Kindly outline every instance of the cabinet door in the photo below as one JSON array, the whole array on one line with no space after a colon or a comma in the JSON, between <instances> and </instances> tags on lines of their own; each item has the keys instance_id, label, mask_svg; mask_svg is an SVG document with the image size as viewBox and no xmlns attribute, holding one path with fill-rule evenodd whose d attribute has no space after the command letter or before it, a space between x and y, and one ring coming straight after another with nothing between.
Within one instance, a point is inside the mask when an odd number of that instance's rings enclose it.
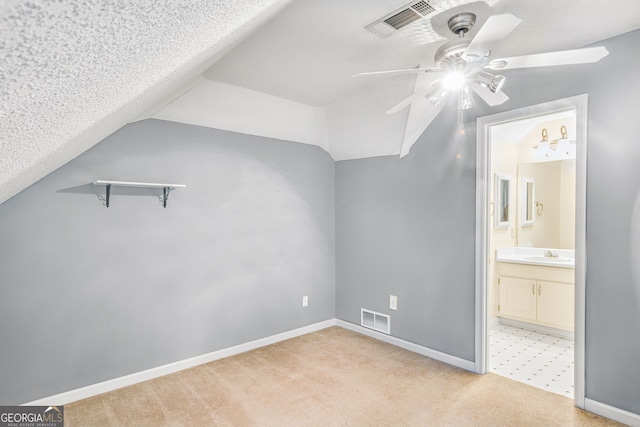
<instances>
[{"instance_id":1,"label":"cabinet door","mask_svg":"<svg viewBox=\"0 0 640 427\"><path fill-rule=\"evenodd\" d=\"M499 292L499 302L500 306L499 315L522 320L536 320L536 283L534 280L508 277L500 277Z\"/></svg>"},{"instance_id":2,"label":"cabinet door","mask_svg":"<svg viewBox=\"0 0 640 427\"><path fill-rule=\"evenodd\" d=\"M574 286L571 284L552 282L538 281L538 290L537 317L539 322L555 327L567 330L573 330L574 326Z\"/></svg>"}]
</instances>

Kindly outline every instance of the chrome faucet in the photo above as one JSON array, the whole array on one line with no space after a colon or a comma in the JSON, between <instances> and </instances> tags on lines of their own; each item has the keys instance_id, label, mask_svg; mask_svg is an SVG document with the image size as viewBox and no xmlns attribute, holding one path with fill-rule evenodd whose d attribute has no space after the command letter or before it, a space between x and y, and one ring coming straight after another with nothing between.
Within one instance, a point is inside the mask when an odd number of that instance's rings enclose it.
<instances>
[{"instance_id":1,"label":"chrome faucet","mask_svg":"<svg viewBox=\"0 0 640 427\"><path fill-rule=\"evenodd\" d=\"M545 253L545 257L559 257L559 254L553 252L549 250Z\"/></svg>"}]
</instances>

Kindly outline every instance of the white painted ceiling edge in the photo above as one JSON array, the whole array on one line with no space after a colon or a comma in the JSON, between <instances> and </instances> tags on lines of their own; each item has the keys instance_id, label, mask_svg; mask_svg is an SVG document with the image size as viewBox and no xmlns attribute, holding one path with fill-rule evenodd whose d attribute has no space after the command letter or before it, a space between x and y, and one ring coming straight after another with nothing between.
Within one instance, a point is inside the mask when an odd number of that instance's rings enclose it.
<instances>
[{"instance_id":1,"label":"white painted ceiling edge","mask_svg":"<svg viewBox=\"0 0 640 427\"><path fill-rule=\"evenodd\" d=\"M175 97L195 78L244 38L279 12L291 0L237 0L197 3L188 0L167 2L147 1L123 2L118 9L107 6L101 0L87 0L80 2L70 0L30 2L21 0L5 0L0 6L0 50L3 54L3 64L0 70L0 119L0 204L74 158L149 109Z\"/></svg>"},{"instance_id":2,"label":"white painted ceiling edge","mask_svg":"<svg viewBox=\"0 0 640 427\"><path fill-rule=\"evenodd\" d=\"M330 152L327 130L326 112L324 107L315 107L267 94L231 85L204 79L199 84L151 116L156 119L171 121L290 141L319 146L326 151Z\"/></svg>"},{"instance_id":3,"label":"white painted ceiling edge","mask_svg":"<svg viewBox=\"0 0 640 427\"><path fill-rule=\"evenodd\" d=\"M245 88L200 78L196 85L181 96L148 117L152 118L296 142L318 146L330 154L334 160L346 160L399 154L408 112L402 112L390 116L385 114L388 99L402 98L411 94L414 86L408 79L376 88L358 90L326 106L313 106Z\"/></svg>"}]
</instances>

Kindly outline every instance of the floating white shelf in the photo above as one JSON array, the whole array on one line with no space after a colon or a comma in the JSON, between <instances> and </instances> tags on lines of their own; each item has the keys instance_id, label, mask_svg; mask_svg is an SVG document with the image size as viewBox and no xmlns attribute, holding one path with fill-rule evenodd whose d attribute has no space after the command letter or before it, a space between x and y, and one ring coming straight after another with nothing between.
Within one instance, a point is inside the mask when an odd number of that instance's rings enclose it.
<instances>
[{"instance_id":1,"label":"floating white shelf","mask_svg":"<svg viewBox=\"0 0 640 427\"><path fill-rule=\"evenodd\" d=\"M106 185L106 207L109 207L111 190L111 186L146 188L163 188L163 207L166 208L169 192L176 188L185 188L187 185L179 184L151 183L122 181L101 180L95 180L92 185Z\"/></svg>"}]
</instances>

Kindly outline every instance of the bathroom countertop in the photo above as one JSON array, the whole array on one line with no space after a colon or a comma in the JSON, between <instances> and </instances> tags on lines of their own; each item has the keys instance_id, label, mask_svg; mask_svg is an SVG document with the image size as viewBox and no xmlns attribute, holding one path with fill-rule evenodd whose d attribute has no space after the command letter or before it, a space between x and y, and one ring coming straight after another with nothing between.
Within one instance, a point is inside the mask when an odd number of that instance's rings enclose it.
<instances>
[{"instance_id":1,"label":"bathroom countertop","mask_svg":"<svg viewBox=\"0 0 640 427\"><path fill-rule=\"evenodd\" d=\"M496 249L496 261L501 262L534 265L564 268L575 268L575 253L573 250L546 248L527 248L518 247L514 248ZM545 256L549 251L556 255L552 257Z\"/></svg>"}]
</instances>

